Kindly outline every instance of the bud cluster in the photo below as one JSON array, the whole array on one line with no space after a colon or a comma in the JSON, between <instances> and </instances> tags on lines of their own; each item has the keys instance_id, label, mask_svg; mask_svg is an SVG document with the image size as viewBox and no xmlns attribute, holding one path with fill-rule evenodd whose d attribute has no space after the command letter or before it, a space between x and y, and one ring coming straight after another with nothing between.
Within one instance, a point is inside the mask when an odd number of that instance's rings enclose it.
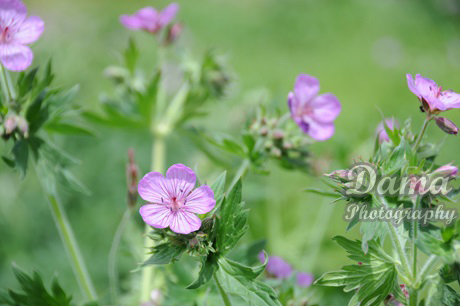
<instances>
[{"instance_id":1,"label":"bud cluster","mask_svg":"<svg viewBox=\"0 0 460 306\"><path fill-rule=\"evenodd\" d=\"M0 118L0 134L4 139L8 139L12 136L17 136L25 138L28 138L29 134L29 126L25 118L21 116L17 115L8 115L4 118Z\"/></svg>"}]
</instances>

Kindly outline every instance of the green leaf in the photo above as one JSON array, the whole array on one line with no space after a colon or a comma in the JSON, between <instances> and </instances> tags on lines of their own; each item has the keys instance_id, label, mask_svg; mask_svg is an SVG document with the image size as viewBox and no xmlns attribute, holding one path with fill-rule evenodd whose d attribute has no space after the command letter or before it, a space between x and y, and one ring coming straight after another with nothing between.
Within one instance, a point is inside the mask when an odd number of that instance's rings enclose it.
<instances>
[{"instance_id":1,"label":"green leaf","mask_svg":"<svg viewBox=\"0 0 460 306\"><path fill-rule=\"evenodd\" d=\"M340 195L336 192L326 190L318 188L313 188L314 187L310 188L305 188L304 191L310 193L322 196L328 197L332 197L337 198L338 195Z\"/></svg>"},{"instance_id":2,"label":"green leaf","mask_svg":"<svg viewBox=\"0 0 460 306\"><path fill-rule=\"evenodd\" d=\"M214 197L216 201L216 205L212 211L208 213L208 215L212 215L213 214L218 210L222 203L225 197L224 188L225 188L226 178L226 171L222 172L219 176L211 186L211 190L212 189L214 193Z\"/></svg>"},{"instance_id":3,"label":"green leaf","mask_svg":"<svg viewBox=\"0 0 460 306\"><path fill-rule=\"evenodd\" d=\"M161 71L157 71L147 86L145 92L139 94L137 98L138 108L139 108L139 112L149 124L153 117L153 114L156 103L160 80L161 80Z\"/></svg>"},{"instance_id":4,"label":"green leaf","mask_svg":"<svg viewBox=\"0 0 460 306\"><path fill-rule=\"evenodd\" d=\"M124 53L124 58L125 64L128 69L131 73L134 73L139 56L139 52L133 39L130 39L129 42L128 46Z\"/></svg>"},{"instance_id":5,"label":"green leaf","mask_svg":"<svg viewBox=\"0 0 460 306\"><path fill-rule=\"evenodd\" d=\"M186 287L186 289L196 289L202 286L211 280L217 268L218 268L216 258L216 253L212 253L206 257L203 258L202 261L201 269L200 269L198 277L193 283Z\"/></svg>"},{"instance_id":6,"label":"green leaf","mask_svg":"<svg viewBox=\"0 0 460 306\"><path fill-rule=\"evenodd\" d=\"M83 135L90 136L94 136L94 133L88 129L85 128L77 125L67 123L55 122L51 122L47 124L46 123L45 128L49 131L64 134Z\"/></svg>"},{"instance_id":7,"label":"green leaf","mask_svg":"<svg viewBox=\"0 0 460 306\"><path fill-rule=\"evenodd\" d=\"M31 70L21 78L18 79L18 93L21 98L31 91L34 85L35 78L38 71L38 67Z\"/></svg>"},{"instance_id":8,"label":"green leaf","mask_svg":"<svg viewBox=\"0 0 460 306\"><path fill-rule=\"evenodd\" d=\"M392 292L397 288L397 271L395 263L392 257L386 254L377 241L373 240L368 242L368 251L365 255L361 248L362 242L358 240L352 241L340 236L332 238L349 253L349 258L358 262L358 265L349 265L342 267L342 270L326 273L319 279L315 283L319 285L330 286L345 286L344 291L347 292L356 290L355 294L350 301L348 305L378 305Z\"/></svg>"},{"instance_id":9,"label":"green leaf","mask_svg":"<svg viewBox=\"0 0 460 306\"><path fill-rule=\"evenodd\" d=\"M14 157L15 162L15 166L17 167L20 172L21 177L22 179L25 175L27 171L29 153L29 149L28 144L26 140L20 140L15 143L15 144L12 150L12 153Z\"/></svg>"},{"instance_id":10,"label":"green leaf","mask_svg":"<svg viewBox=\"0 0 460 306\"><path fill-rule=\"evenodd\" d=\"M232 249L241 237L246 233L247 227L248 210L245 207L244 202L241 202L242 186L241 180L240 179L230 192L227 198L224 199L220 209L220 218L217 219L217 251L223 254L225 254Z\"/></svg>"},{"instance_id":11,"label":"green leaf","mask_svg":"<svg viewBox=\"0 0 460 306\"><path fill-rule=\"evenodd\" d=\"M8 290L8 295L0 296L0 302L10 305L37 306L35 305L64 306L71 305L71 296L68 296L63 290L55 278L53 281L50 293L45 287L43 281L40 275L35 271L32 278L18 268L13 266L13 271L18 282L21 288L21 291Z\"/></svg>"},{"instance_id":12,"label":"green leaf","mask_svg":"<svg viewBox=\"0 0 460 306\"><path fill-rule=\"evenodd\" d=\"M152 249L152 256L144 262L142 263L140 267L143 267L151 265L161 265L168 264L172 262L177 261L185 250L185 245L174 245L170 243L163 243L156 246Z\"/></svg>"},{"instance_id":13,"label":"green leaf","mask_svg":"<svg viewBox=\"0 0 460 306\"><path fill-rule=\"evenodd\" d=\"M274 290L269 286L263 282L256 279L264 269L266 264L255 267L248 267L228 259L222 258L218 262L219 268L216 273L216 277L218 278L219 282L226 293L232 296L238 297L244 300L247 305L281 305Z\"/></svg>"},{"instance_id":14,"label":"green leaf","mask_svg":"<svg viewBox=\"0 0 460 306\"><path fill-rule=\"evenodd\" d=\"M26 116L27 121L29 124L29 133L32 134L36 132L46 121L49 117L49 113L48 106L43 104L46 94L45 92L41 92L27 109Z\"/></svg>"}]
</instances>

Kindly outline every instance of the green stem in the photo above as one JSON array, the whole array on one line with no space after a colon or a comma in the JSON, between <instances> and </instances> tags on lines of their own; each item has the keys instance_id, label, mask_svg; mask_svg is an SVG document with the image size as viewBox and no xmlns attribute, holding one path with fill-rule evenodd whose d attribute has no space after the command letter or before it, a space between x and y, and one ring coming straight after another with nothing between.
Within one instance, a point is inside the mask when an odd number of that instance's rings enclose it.
<instances>
[{"instance_id":1,"label":"green stem","mask_svg":"<svg viewBox=\"0 0 460 306\"><path fill-rule=\"evenodd\" d=\"M47 196L50 206L51 211L60 235L65 247L67 254L69 257L71 264L79 285L85 297L91 301L97 300L97 297L83 258L80 251L72 229L68 221L62 206L58 200L56 195L48 192Z\"/></svg>"},{"instance_id":2,"label":"green stem","mask_svg":"<svg viewBox=\"0 0 460 306\"><path fill-rule=\"evenodd\" d=\"M244 176L248 169L250 165L250 161L248 159L244 159L234 176L232 181L228 188L228 189L227 193L231 191L232 189L236 184L240 178L244 177Z\"/></svg>"},{"instance_id":3,"label":"green stem","mask_svg":"<svg viewBox=\"0 0 460 306\"><path fill-rule=\"evenodd\" d=\"M164 172L165 158L166 150L165 135L156 135L152 150L152 166L151 164L152 171ZM154 269L151 265L147 267L143 268L142 272L141 293L141 303L149 301L150 297L150 293L152 288L152 284L153 274ZM150 226L146 224L145 227L144 250L150 250L154 245L153 241L147 236L151 230ZM146 252L143 258L146 260L151 256Z\"/></svg>"},{"instance_id":4,"label":"green stem","mask_svg":"<svg viewBox=\"0 0 460 306\"><path fill-rule=\"evenodd\" d=\"M132 214L133 210L132 208L127 208L118 226L113 239L109 254L108 263L108 271L109 285L112 302L113 305L116 305L118 298L118 280L117 259L117 255L122 236L129 221Z\"/></svg>"},{"instance_id":5,"label":"green stem","mask_svg":"<svg viewBox=\"0 0 460 306\"><path fill-rule=\"evenodd\" d=\"M424 121L421 131L418 136L413 148L415 152L417 150L426 131L428 125L432 118L431 115L428 114L425 120Z\"/></svg>"},{"instance_id":6,"label":"green stem","mask_svg":"<svg viewBox=\"0 0 460 306\"><path fill-rule=\"evenodd\" d=\"M407 278L412 280L413 279L407 257L403 247L400 242L398 234L395 227L391 222L387 222L388 227L390 236L393 246L396 250L399 258L401 262L401 265L404 271L408 277ZM389 208L388 204L384 198L382 197L378 197L378 199L387 209Z\"/></svg>"},{"instance_id":7,"label":"green stem","mask_svg":"<svg viewBox=\"0 0 460 306\"><path fill-rule=\"evenodd\" d=\"M227 294L222 287L215 273L213 276L213 277L218 289L221 296L223 300L225 306L231 306L231 302Z\"/></svg>"}]
</instances>

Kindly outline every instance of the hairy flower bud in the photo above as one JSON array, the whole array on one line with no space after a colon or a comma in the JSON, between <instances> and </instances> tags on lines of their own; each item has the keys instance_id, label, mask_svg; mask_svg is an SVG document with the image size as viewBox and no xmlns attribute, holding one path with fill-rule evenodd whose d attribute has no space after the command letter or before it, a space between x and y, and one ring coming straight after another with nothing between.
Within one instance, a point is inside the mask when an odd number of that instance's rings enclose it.
<instances>
[{"instance_id":1,"label":"hairy flower bud","mask_svg":"<svg viewBox=\"0 0 460 306\"><path fill-rule=\"evenodd\" d=\"M28 138L29 134L29 127L28 123L25 118L21 117L17 117L17 126L19 130L22 134L25 137L23 138Z\"/></svg>"},{"instance_id":2,"label":"hairy flower bud","mask_svg":"<svg viewBox=\"0 0 460 306\"><path fill-rule=\"evenodd\" d=\"M166 36L164 42L165 45L169 45L175 42L183 31L183 25L180 23L174 23L173 25L168 28Z\"/></svg>"},{"instance_id":3,"label":"hairy flower bud","mask_svg":"<svg viewBox=\"0 0 460 306\"><path fill-rule=\"evenodd\" d=\"M131 148L128 152L129 160L126 171L128 192L128 203L129 207L133 207L136 205L138 194L137 188L138 180L138 175L139 171L134 159L134 152Z\"/></svg>"},{"instance_id":4,"label":"hairy flower bud","mask_svg":"<svg viewBox=\"0 0 460 306\"><path fill-rule=\"evenodd\" d=\"M281 130L278 129L274 131L273 134L273 138L278 140L283 138L284 136L284 132Z\"/></svg>"},{"instance_id":5,"label":"hairy flower bud","mask_svg":"<svg viewBox=\"0 0 460 306\"><path fill-rule=\"evenodd\" d=\"M458 173L458 167L451 165L452 164L448 164L443 166L442 166L433 171L433 174L439 175L443 177L455 177Z\"/></svg>"},{"instance_id":6,"label":"hairy flower bud","mask_svg":"<svg viewBox=\"0 0 460 306\"><path fill-rule=\"evenodd\" d=\"M437 126L446 133L449 134L457 135L459 130L455 124L453 122L446 118L442 117L437 117L435 118Z\"/></svg>"},{"instance_id":7,"label":"hairy flower bud","mask_svg":"<svg viewBox=\"0 0 460 306\"><path fill-rule=\"evenodd\" d=\"M17 123L16 116L11 116L7 117L4 123L5 133L6 135L10 135L16 128L17 127Z\"/></svg>"}]
</instances>

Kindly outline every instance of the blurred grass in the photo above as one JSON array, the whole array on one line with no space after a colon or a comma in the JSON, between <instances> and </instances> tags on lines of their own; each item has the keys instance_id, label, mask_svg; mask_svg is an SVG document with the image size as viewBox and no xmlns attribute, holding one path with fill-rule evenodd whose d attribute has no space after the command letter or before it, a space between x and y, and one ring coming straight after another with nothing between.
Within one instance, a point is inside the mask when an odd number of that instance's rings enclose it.
<instances>
[{"instance_id":1,"label":"blurred grass","mask_svg":"<svg viewBox=\"0 0 460 306\"><path fill-rule=\"evenodd\" d=\"M460 64L459 4L455 1L408 1L258 0L196 0L192 1L179 1L181 8L178 19L186 25L185 41L191 45L196 55L211 46L227 54L229 62L238 77L236 89L227 100L210 108L210 117L197 123L215 131L237 131L251 111L244 94L255 88L267 88L272 94L269 104L286 109L286 95L291 90L297 74L306 72L319 78L323 92L334 92L342 102L343 111L336 123L336 134L332 140L314 146L316 154L332 159L342 156L351 163L349 156L367 158L373 142L370 138L381 118L379 108L387 116L394 116L402 121L411 116L416 132L423 120L416 97L407 89L405 73L419 73L433 79L444 87L460 91L458 79ZM164 7L167 1L68 1L26 1L31 13L42 16L47 25L43 38L34 46L36 66L52 56L60 84L66 86L81 83L80 103L89 109L98 109L98 93L110 90L110 83L102 77L103 68L117 61L117 54L125 48L129 36L133 35L143 50L143 62L148 70L150 56L154 57L154 46L150 37L143 33L131 33L118 23L119 14L131 13L144 6ZM63 192L62 197L93 277L102 295L106 294L106 261L115 228L125 208L125 164L128 147L134 147L143 173L149 171L150 141L147 135L134 134L128 131L109 130L96 127L98 138L71 137L56 140L83 162L75 171L92 191L91 197ZM65 288L77 287L36 177L31 173L23 182L5 166L0 167L0 288L12 284L11 261L27 269L38 268L48 279L57 272ZM323 199L301 192L304 187L321 185L318 180L272 167L270 177L249 176L244 189L244 198L252 207L249 239L268 238L269 253L283 256L299 270L307 268L306 259L312 251L308 248L319 207L325 204ZM319 274L337 268L347 260L344 253L329 240L335 234L344 234L345 223L342 219L343 204L335 204L332 217L328 224L319 259L312 272ZM169 143L168 164L181 162L198 168L201 178L211 182L223 169L213 167L191 142L174 137ZM446 141L439 161L449 162L458 158L459 143L457 137L447 137L433 125L428 133L430 137ZM121 256L121 270L125 276L134 266L131 257ZM453 110L446 115L460 124L460 112ZM336 162L328 166L331 170L342 165Z\"/></svg>"}]
</instances>

